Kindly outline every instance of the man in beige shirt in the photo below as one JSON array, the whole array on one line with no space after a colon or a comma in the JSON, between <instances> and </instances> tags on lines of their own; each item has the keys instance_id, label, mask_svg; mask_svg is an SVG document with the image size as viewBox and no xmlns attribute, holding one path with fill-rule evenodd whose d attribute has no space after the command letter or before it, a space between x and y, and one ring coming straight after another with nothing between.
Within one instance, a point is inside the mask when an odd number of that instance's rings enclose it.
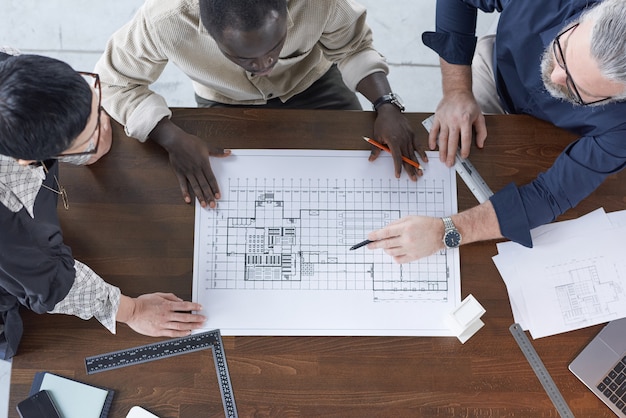
<instances>
[{"instance_id":1,"label":"man in beige shirt","mask_svg":"<svg viewBox=\"0 0 626 418\"><path fill-rule=\"evenodd\" d=\"M422 173L400 159L403 155L417 162L415 151L426 160L409 124L402 114L403 107L389 85L386 75L388 68L383 57L373 48L371 30L365 23L366 9L352 0L309 1L305 0L175 0L169 1L147 0L132 20L113 35L96 67L103 83L103 106L112 117L125 126L127 135L144 141L149 138L165 148L178 178L184 200L190 204L192 190L202 206L215 207L220 196L217 181L211 170L209 156L222 157L230 153L182 130L170 121L171 112L163 98L148 88L159 76L168 62L172 62L192 80L198 103L202 106L235 105L289 108L316 108L361 109L353 92L358 91L372 102L377 113L374 129L374 138L388 145L394 157L395 173L399 177L403 166L413 181ZM370 159L375 159L381 150L373 149Z\"/></svg>"}]
</instances>

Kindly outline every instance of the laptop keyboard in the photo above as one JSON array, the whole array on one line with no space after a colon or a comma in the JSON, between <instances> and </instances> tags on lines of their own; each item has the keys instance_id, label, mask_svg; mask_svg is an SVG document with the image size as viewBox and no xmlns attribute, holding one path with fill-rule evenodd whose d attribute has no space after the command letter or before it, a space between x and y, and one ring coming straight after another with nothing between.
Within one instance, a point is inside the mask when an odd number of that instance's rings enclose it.
<instances>
[{"instance_id":1,"label":"laptop keyboard","mask_svg":"<svg viewBox=\"0 0 626 418\"><path fill-rule=\"evenodd\" d=\"M607 375L597 387L609 401L616 405L622 412L626 413L626 357L623 357Z\"/></svg>"}]
</instances>

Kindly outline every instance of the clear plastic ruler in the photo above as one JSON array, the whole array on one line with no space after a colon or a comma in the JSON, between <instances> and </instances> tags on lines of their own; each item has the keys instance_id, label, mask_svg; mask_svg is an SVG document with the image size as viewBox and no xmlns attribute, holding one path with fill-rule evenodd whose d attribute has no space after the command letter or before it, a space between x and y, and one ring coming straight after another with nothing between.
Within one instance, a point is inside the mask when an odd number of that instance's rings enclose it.
<instances>
[{"instance_id":1,"label":"clear plastic ruler","mask_svg":"<svg viewBox=\"0 0 626 418\"><path fill-rule=\"evenodd\" d=\"M89 357L85 359L86 370L87 374L91 374L124 367L170 357L206 349L212 349L216 372L221 393L226 418L238 418L232 386L223 347L220 330L213 330L184 337L167 340L150 344Z\"/></svg>"},{"instance_id":2,"label":"clear plastic ruler","mask_svg":"<svg viewBox=\"0 0 626 418\"><path fill-rule=\"evenodd\" d=\"M515 322L509 329L536 375L553 403L557 411L562 418L574 418L573 414L544 365L521 326Z\"/></svg>"},{"instance_id":3,"label":"clear plastic ruler","mask_svg":"<svg viewBox=\"0 0 626 418\"><path fill-rule=\"evenodd\" d=\"M484 180L468 159L461 157L460 150L457 150L455 162L455 170L463 180L467 186L477 199L479 203L486 202L493 193ZM434 115L433 115L423 121L422 123L426 130L430 132L433 122Z\"/></svg>"}]
</instances>

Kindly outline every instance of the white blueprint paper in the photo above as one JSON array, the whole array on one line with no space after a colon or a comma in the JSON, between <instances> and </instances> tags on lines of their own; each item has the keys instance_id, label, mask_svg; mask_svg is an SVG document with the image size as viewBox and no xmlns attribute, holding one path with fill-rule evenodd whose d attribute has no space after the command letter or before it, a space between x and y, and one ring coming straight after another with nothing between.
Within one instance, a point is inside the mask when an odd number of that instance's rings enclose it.
<instances>
[{"instance_id":1,"label":"white blueprint paper","mask_svg":"<svg viewBox=\"0 0 626 418\"><path fill-rule=\"evenodd\" d=\"M615 225L622 216L614 213L609 217L600 209L575 220L555 223L533 230L533 248L529 249L514 243L503 243L498 246L499 254L493 258L506 284L515 320L535 338L551 335L601 323L626 316L626 259L623 254L623 238L626 229Z\"/></svg>"},{"instance_id":2,"label":"white blueprint paper","mask_svg":"<svg viewBox=\"0 0 626 418\"><path fill-rule=\"evenodd\" d=\"M234 150L231 157L211 159L212 167L220 185L221 198L216 209L203 209L196 203L193 300L203 305L202 314L207 316L206 329L220 329L222 335L453 335L444 322L444 317L460 304L459 250L444 251L416 262L399 265L381 250L370 251L365 247L350 251L351 246L365 239L368 232L409 214L420 214L441 217L457 212L456 172L440 162L436 153L429 154L430 162L424 164L425 174L415 183L404 174L399 180L395 178L391 156L384 153L374 162L368 162L369 151L277 150Z\"/></svg>"},{"instance_id":3,"label":"white blueprint paper","mask_svg":"<svg viewBox=\"0 0 626 418\"><path fill-rule=\"evenodd\" d=\"M557 245L568 239L578 236L587 236L600 229L610 228L611 224L604 210L600 208L579 218L575 219L547 224L534 228L531 232L533 243L533 248L528 248L514 242L508 241L497 243L498 254L492 258L506 285L515 322L519 324L524 330L532 329L531 323L533 316L528 312L538 305L535 301L526 301L524 287L531 285L532 279L528 279L528 274L524 264L543 264L542 248L551 244ZM529 261L521 257L531 257ZM552 323L548 317L548 323Z\"/></svg>"}]
</instances>

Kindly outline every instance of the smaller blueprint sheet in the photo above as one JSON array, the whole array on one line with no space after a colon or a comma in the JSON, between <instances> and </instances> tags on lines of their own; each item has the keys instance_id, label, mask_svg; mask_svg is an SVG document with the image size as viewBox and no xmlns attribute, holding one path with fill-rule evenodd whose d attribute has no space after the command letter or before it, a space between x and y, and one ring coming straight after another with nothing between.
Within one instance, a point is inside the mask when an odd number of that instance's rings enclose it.
<instances>
[{"instance_id":1,"label":"smaller blueprint sheet","mask_svg":"<svg viewBox=\"0 0 626 418\"><path fill-rule=\"evenodd\" d=\"M456 172L439 161L437 153L429 153L429 162L423 164L425 175L413 183L404 172L400 179L395 178L391 155L383 152L375 162L368 162L369 151L289 150L233 150L233 154L225 158L211 158L212 167L220 186L221 198L216 209L202 209L196 201L194 256L193 300L204 305L201 313L207 316L206 329L219 329L223 335L438 336L454 335L444 324L444 317L460 304L460 270L458 250L445 250L419 261L400 265L381 250L369 250L365 247L350 251L351 246L365 239L368 233L406 215L419 214L440 217L457 213Z\"/></svg>"}]
</instances>

